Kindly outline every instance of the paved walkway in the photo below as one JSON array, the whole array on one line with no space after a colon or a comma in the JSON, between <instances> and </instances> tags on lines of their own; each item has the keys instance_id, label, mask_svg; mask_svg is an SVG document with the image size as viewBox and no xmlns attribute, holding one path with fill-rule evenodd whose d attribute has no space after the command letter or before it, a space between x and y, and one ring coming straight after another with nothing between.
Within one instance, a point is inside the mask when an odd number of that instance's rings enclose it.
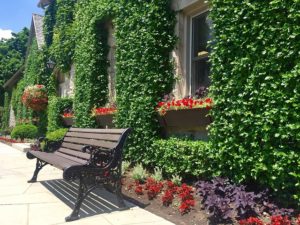
<instances>
[{"instance_id":1,"label":"paved walkway","mask_svg":"<svg viewBox=\"0 0 300 225\"><path fill-rule=\"evenodd\" d=\"M64 218L70 214L72 206L76 197L76 182L65 182L62 178L62 171L50 166L45 166L41 171L38 178L39 182L28 184L27 180L31 178L33 172L35 167L35 160L28 160L23 152L10 147L4 144L0 143L0 225L55 225L53 224L87 225L99 224L104 225L171 225L174 224L161 218L128 202L126 202L130 209L122 211L118 210L113 201L114 195L106 191L102 190L96 193L92 193L91 197L84 202L84 206L81 211L82 219L73 222L65 223Z\"/></svg>"}]
</instances>

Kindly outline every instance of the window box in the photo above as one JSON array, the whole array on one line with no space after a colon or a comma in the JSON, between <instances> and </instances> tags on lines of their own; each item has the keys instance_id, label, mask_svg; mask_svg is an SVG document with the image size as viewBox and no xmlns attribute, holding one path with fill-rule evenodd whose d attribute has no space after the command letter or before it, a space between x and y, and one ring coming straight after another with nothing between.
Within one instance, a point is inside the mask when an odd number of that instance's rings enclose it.
<instances>
[{"instance_id":1,"label":"window box","mask_svg":"<svg viewBox=\"0 0 300 225\"><path fill-rule=\"evenodd\" d=\"M113 114L103 114L101 115L97 115L95 116L97 123L100 126L98 127L105 128L113 128L115 127L113 123Z\"/></svg>"},{"instance_id":2,"label":"window box","mask_svg":"<svg viewBox=\"0 0 300 225\"><path fill-rule=\"evenodd\" d=\"M209 111L209 109L205 108L195 108L191 109L169 110L163 115L159 115L159 120L160 124L163 128L164 136L168 136L181 132L195 133L200 132L205 132L207 127L212 121L211 117L208 115Z\"/></svg>"},{"instance_id":3,"label":"window box","mask_svg":"<svg viewBox=\"0 0 300 225\"><path fill-rule=\"evenodd\" d=\"M73 125L74 121L73 119L75 118L72 117L63 117L62 119L65 126L70 127Z\"/></svg>"}]
</instances>

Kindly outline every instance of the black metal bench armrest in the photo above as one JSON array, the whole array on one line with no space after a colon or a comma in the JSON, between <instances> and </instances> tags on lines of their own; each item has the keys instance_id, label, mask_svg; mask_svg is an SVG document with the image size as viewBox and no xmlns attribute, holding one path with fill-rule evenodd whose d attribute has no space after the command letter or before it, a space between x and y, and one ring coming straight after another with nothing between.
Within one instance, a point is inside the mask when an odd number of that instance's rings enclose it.
<instances>
[{"instance_id":1,"label":"black metal bench armrest","mask_svg":"<svg viewBox=\"0 0 300 225\"><path fill-rule=\"evenodd\" d=\"M98 147L87 145L82 148L82 152L87 152L90 154L90 158L87 163L87 165L101 168L102 169L109 169L110 165L114 158L114 149L110 150L106 149L102 149Z\"/></svg>"}]
</instances>

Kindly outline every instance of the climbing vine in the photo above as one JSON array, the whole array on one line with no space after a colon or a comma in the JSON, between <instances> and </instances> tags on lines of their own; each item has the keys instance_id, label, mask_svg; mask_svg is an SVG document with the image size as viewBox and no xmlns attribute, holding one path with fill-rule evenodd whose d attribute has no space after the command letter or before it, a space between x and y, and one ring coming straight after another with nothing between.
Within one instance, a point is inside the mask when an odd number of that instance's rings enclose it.
<instances>
[{"instance_id":1,"label":"climbing vine","mask_svg":"<svg viewBox=\"0 0 300 225\"><path fill-rule=\"evenodd\" d=\"M95 106L103 105L107 102L108 96L108 64L107 55L109 50L108 43L108 32L105 26L108 19L112 18L112 14L113 10L111 1L101 0L88 0L77 3L77 13L75 22L76 26L76 32L77 36L75 54L76 73L75 86L76 86L75 93L74 105L76 117L76 125L80 127L91 127L95 126L95 120L91 116L91 109Z\"/></svg>"},{"instance_id":2,"label":"climbing vine","mask_svg":"<svg viewBox=\"0 0 300 225\"><path fill-rule=\"evenodd\" d=\"M75 35L73 26L75 6L76 0L56 0L56 8L55 25L53 29L53 37L52 44L50 48L50 52L51 56L55 62L57 67L63 72L69 71L72 63L75 47L75 41L76 35Z\"/></svg>"},{"instance_id":3,"label":"climbing vine","mask_svg":"<svg viewBox=\"0 0 300 225\"><path fill-rule=\"evenodd\" d=\"M169 0L158 1L154 0L148 1L135 0L123 1L87 0L78 3L76 19L75 23L77 36L75 53L76 73L75 111L77 126L86 127L94 126L94 121L91 117L90 111L93 106L104 105L107 100L108 88L107 67L108 69L107 55L109 49L107 45L107 21L112 21L115 31L115 36L117 48L116 53L116 81L118 114L115 121L119 127L132 127L134 131L129 142L126 154L128 158L138 161L143 159L152 142L157 136L158 125L154 108L162 95L171 91L173 83L173 65L170 59L170 53L174 47L176 40L174 34L175 14L171 9Z\"/></svg>"},{"instance_id":4,"label":"climbing vine","mask_svg":"<svg viewBox=\"0 0 300 225\"><path fill-rule=\"evenodd\" d=\"M117 73L116 78L117 100L118 112L116 121L119 127L133 127L133 132L130 136L130 141L127 149L126 156L132 160L147 163L147 153L150 149L153 142L158 136L158 125L156 113L154 109L157 103L165 93L169 93L172 89L174 81L173 70L173 65L170 59L170 54L174 47L176 42L176 38L174 34L175 18L175 14L170 7L170 1L166 0L158 1L133 1L133 0L117 7L117 13L114 21L116 26L116 41L117 45L116 54L116 61Z\"/></svg>"},{"instance_id":5,"label":"climbing vine","mask_svg":"<svg viewBox=\"0 0 300 225\"><path fill-rule=\"evenodd\" d=\"M50 5L46 8L43 23L43 30L45 42L47 47L48 47L52 44L53 40L53 31L56 21L56 17L57 5L56 0L53 0Z\"/></svg>"},{"instance_id":6,"label":"climbing vine","mask_svg":"<svg viewBox=\"0 0 300 225\"><path fill-rule=\"evenodd\" d=\"M288 201L293 197L300 203L300 127L299 123L300 119L300 58L299 54L300 48L300 19L299 15L300 5L299 1L246 1L242 4L236 1L213 0L211 17L214 25L214 31L213 52L211 56L212 66L212 87L215 103L213 114L214 121L210 131L213 147L217 154L215 167L225 175L233 178L238 181L255 181L263 185L270 187Z\"/></svg>"}]
</instances>

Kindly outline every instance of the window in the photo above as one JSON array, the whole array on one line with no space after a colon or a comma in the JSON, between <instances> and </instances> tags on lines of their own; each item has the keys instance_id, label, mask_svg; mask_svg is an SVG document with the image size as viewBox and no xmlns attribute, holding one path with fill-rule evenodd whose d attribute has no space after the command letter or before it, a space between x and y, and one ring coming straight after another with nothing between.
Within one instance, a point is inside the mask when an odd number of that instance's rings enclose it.
<instances>
[{"instance_id":1,"label":"window","mask_svg":"<svg viewBox=\"0 0 300 225\"><path fill-rule=\"evenodd\" d=\"M210 28L210 21L208 18L208 12L205 12L201 14L191 18L191 52L190 50L191 58L191 62L190 66L191 72L191 81L190 79L191 87L191 94L194 94L197 89L201 86L209 86L210 82L209 78L209 74L210 68L208 60L208 55L210 51L207 45L210 38L211 31Z\"/></svg>"}]
</instances>

